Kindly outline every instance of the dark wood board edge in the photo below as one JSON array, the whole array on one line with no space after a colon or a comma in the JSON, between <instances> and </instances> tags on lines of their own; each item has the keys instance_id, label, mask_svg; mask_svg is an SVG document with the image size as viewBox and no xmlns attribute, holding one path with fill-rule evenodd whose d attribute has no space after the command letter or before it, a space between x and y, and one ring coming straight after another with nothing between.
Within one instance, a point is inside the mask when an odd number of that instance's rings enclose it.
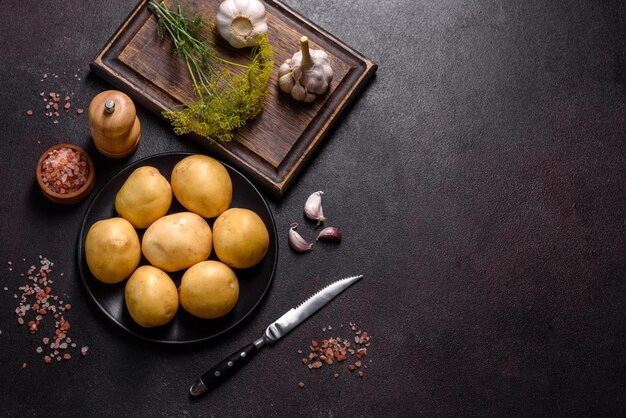
<instances>
[{"instance_id":1,"label":"dark wood board edge","mask_svg":"<svg viewBox=\"0 0 626 418\"><path fill-rule=\"evenodd\" d=\"M378 65L355 50L349 47L321 28L299 15L289 7L278 1L265 0L277 8L281 8L293 19L299 22L309 30L318 32L320 36L325 38L356 58L365 69L344 95L342 99L301 155L296 158L287 156L279 167L275 170L260 159L256 161L262 165L253 166L240 155L242 146L237 147L236 143L214 143L212 149L217 155L227 161L239 167L273 195L279 199L283 197L294 181L316 150L352 104L377 70ZM123 89L139 103L151 111L160 115L162 111L168 108L158 97L147 95L146 91L141 91L133 84L129 82L110 65L105 62L105 57L114 43L119 41L120 36L146 4L148 0L141 0L97 55L90 65L92 71L115 86ZM204 146L211 143L205 138L195 135L188 135L194 140ZM324 106L318 114L315 119L319 118L320 114L328 112L328 106ZM119 60L114 59L117 65L124 66ZM125 36L134 36L134 32Z\"/></svg>"}]
</instances>

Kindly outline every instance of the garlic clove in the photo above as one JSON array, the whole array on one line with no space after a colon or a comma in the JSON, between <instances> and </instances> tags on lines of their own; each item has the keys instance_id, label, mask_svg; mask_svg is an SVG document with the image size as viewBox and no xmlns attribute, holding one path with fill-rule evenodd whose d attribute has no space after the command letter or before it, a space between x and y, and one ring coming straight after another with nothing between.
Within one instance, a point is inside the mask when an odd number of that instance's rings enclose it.
<instances>
[{"instance_id":1,"label":"garlic clove","mask_svg":"<svg viewBox=\"0 0 626 418\"><path fill-rule=\"evenodd\" d=\"M291 59L292 63L293 63L293 67L302 65L302 52L300 51L298 51L294 53Z\"/></svg>"},{"instance_id":2,"label":"garlic clove","mask_svg":"<svg viewBox=\"0 0 626 418\"><path fill-rule=\"evenodd\" d=\"M267 23L263 21L256 24L258 25L255 26L255 30L257 34L266 33L268 29Z\"/></svg>"},{"instance_id":3,"label":"garlic clove","mask_svg":"<svg viewBox=\"0 0 626 418\"><path fill-rule=\"evenodd\" d=\"M318 221L318 225L326 219L324 216L322 207L321 196L325 193L322 191L318 191L311 194L307 199L305 203L304 210L305 215L310 219Z\"/></svg>"},{"instance_id":4,"label":"garlic clove","mask_svg":"<svg viewBox=\"0 0 626 418\"><path fill-rule=\"evenodd\" d=\"M298 65L294 67L291 73L291 74L294 79L296 83L299 83L303 73L301 66Z\"/></svg>"},{"instance_id":5,"label":"garlic clove","mask_svg":"<svg viewBox=\"0 0 626 418\"><path fill-rule=\"evenodd\" d=\"M312 93L321 94L320 91L325 91L328 87L328 85L323 79L315 77L310 77L307 84L306 89L308 93Z\"/></svg>"},{"instance_id":6,"label":"garlic clove","mask_svg":"<svg viewBox=\"0 0 626 418\"><path fill-rule=\"evenodd\" d=\"M235 2L241 9L242 13L251 16L255 16L259 18L265 18L266 14L266 10L264 6L260 1L240 0L236 0Z\"/></svg>"},{"instance_id":7,"label":"garlic clove","mask_svg":"<svg viewBox=\"0 0 626 418\"><path fill-rule=\"evenodd\" d=\"M320 239L324 239L337 241L341 241L342 237L341 231L338 228L330 226L332 227L326 227L321 230L316 239L316 241Z\"/></svg>"},{"instance_id":8,"label":"garlic clove","mask_svg":"<svg viewBox=\"0 0 626 418\"><path fill-rule=\"evenodd\" d=\"M235 9L242 12L246 10L249 5L249 1L247 0L233 0L232 3Z\"/></svg>"},{"instance_id":9,"label":"garlic clove","mask_svg":"<svg viewBox=\"0 0 626 418\"><path fill-rule=\"evenodd\" d=\"M325 51L321 50L310 50L310 53L313 58L313 59L321 61L325 60L329 60L328 54Z\"/></svg>"},{"instance_id":10,"label":"garlic clove","mask_svg":"<svg viewBox=\"0 0 626 418\"><path fill-rule=\"evenodd\" d=\"M295 82L292 77L291 74L285 74L279 78L279 85L280 89L284 92L289 92L293 89Z\"/></svg>"},{"instance_id":11,"label":"garlic clove","mask_svg":"<svg viewBox=\"0 0 626 418\"><path fill-rule=\"evenodd\" d=\"M224 28L230 30L230 24L231 18L229 17L230 13L226 14L218 13L216 16L216 22L218 26L224 26Z\"/></svg>"},{"instance_id":12,"label":"garlic clove","mask_svg":"<svg viewBox=\"0 0 626 418\"><path fill-rule=\"evenodd\" d=\"M284 93L290 93L296 81L294 79L292 70L290 64L290 60L288 60L280 66L278 72L279 82L279 86Z\"/></svg>"},{"instance_id":13,"label":"garlic clove","mask_svg":"<svg viewBox=\"0 0 626 418\"><path fill-rule=\"evenodd\" d=\"M291 68L287 62L285 62L279 67L278 74L279 79L284 76L288 75L291 76Z\"/></svg>"},{"instance_id":14,"label":"garlic clove","mask_svg":"<svg viewBox=\"0 0 626 418\"><path fill-rule=\"evenodd\" d=\"M290 227L288 234L288 238L290 246L294 251L301 252L308 252L312 250L313 244L307 241L295 230L299 224L293 223Z\"/></svg>"},{"instance_id":15,"label":"garlic clove","mask_svg":"<svg viewBox=\"0 0 626 418\"><path fill-rule=\"evenodd\" d=\"M306 96L306 91L302 85L296 83L293 87L291 91L291 95L294 99L299 101L303 101Z\"/></svg>"}]
</instances>

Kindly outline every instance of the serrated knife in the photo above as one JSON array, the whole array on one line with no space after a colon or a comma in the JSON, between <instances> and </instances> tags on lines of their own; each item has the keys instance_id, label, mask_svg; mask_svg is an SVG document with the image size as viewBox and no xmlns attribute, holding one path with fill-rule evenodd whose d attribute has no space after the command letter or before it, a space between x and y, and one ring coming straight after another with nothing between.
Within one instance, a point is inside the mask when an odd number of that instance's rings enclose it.
<instances>
[{"instance_id":1,"label":"serrated knife","mask_svg":"<svg viewBox=\"0 0 626 418\"><path fill-rule=\"evenodd\" d=\"M362 274L338 280L323 288L311 296L296 307L291 309L265 329L263 336L234 353L216 365L198 379L190 388L190 395L196 397L206 393L220 384L250 361L264 345L273 343L291 331L319 310L351 285L362 278Z\"/></svg>"}]
</instances>

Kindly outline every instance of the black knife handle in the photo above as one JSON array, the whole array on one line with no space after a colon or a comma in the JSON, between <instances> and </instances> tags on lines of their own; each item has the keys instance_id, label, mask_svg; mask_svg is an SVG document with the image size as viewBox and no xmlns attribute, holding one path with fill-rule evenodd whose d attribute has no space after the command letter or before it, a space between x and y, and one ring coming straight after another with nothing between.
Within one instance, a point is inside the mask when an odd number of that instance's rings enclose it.
<instances>
[{"instance_id":1,"label":"black knife handle","mask_svg":"<svg viewBox=\"0 0 626 418\"><path fill-rule=\"evenodd\" d=\"M248 345L237 351L216 365L200 377L202 382L209 392L234 374L246 364L258 353L259 349L254 343Z\"/></svg>"}]
</instances>

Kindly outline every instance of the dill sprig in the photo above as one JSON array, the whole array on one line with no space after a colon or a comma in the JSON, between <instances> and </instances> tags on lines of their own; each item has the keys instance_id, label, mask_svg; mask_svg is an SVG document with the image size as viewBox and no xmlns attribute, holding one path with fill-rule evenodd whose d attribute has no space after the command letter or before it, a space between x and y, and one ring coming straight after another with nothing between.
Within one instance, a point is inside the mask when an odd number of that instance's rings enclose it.
<instances>
[{"instance_id":1,"label":"dill sprig","mask_svg":"<svg viewBox=\"0 0 626 418\"><path fill-rule=\"evenodd\" d=\"M269 80L273 66L273 50L266 35L260 36L251 52L251 59L248 66L226 60L218 56L208 45L207 39L201 34L203 24L200 16L196 14L186 14L180 4L171 10L162 2L150 0L149 4L158 19L157 31L160 35L169 37L174 45L175 52L184 59L193 83L198 100L193 103L182 104L177 111L164 111L163 116L172 123L175 133L179 135L194 133L207 138L212 141L232 141L234 130L243 126L261 112L265 104ZM234 74L228 68L218 72L213 65L216 61L242 70L244 74Z\"/></svg>"}]
</instances>

